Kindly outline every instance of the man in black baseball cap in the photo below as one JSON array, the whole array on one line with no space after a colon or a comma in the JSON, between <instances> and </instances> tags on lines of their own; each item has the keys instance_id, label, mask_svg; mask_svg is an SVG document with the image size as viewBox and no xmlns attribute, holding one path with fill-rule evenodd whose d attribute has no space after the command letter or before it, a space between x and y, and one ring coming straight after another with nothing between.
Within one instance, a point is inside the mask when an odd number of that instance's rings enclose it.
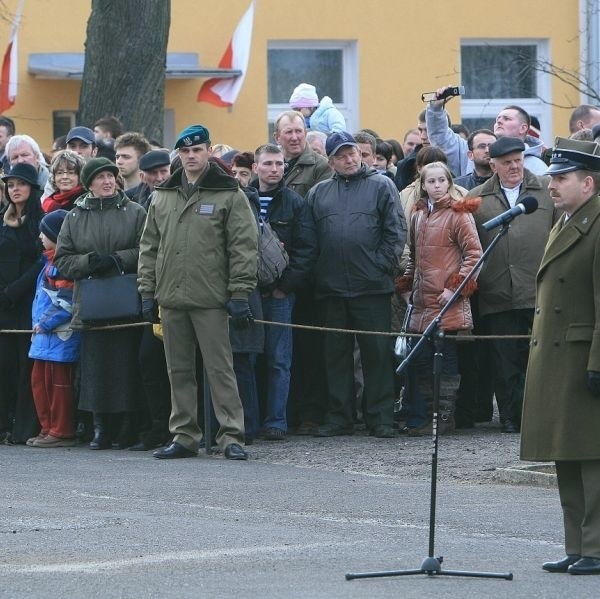
<instances>
[{"instance_id":1,"label":"man in black baseball cap","mask_svg":"<svg viewBox=\"0 0 600 599\"><path fill-rule=\"evenodd\" d=\"M521 459L529 461L554 461L563 515L565 558L542 564L543 570L578 575L600 574L600 438L597 425L600 420L600 294L598 289L600 271L600 146L594 142L556 138L548 171L551 178L548 188L555 206L565 212L550 234L537 276L536 310L533 324L524 400L521 441Z\"/></svg>"}]
</instances>

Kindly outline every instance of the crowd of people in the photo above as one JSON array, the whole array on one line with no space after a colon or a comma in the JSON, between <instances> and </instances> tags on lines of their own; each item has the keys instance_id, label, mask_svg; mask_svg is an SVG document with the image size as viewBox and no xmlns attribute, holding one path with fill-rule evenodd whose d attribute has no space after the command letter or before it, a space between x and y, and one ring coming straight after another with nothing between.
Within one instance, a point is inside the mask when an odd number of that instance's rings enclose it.
<instances>
[{"instance_id":1,"label":"crowd of people","mask_svg":"<svg viewBox=\"0 0 600 599\"><path fill-rule=\"evenodd\" d=\"M535 278L551 230L560 215L549 193L546 172L550 154L529 114L516 104L503 108L490 128L471 131L452 125L442 99L430 102L400 141L367 129L349 133L343 116L327 96L319 98L313 85L302 83L291 92L290 107L276 118L273 138L254 149L236 148L235 139L213 145L208 128L194 124L181 132L171 150L137 132L125 132L116 117L99 118L93 129L79 125L54 142L50 156L44 155L34 137L16 133L12 120L0 116L3 191L0 234L0 329L33 331L32 335L0 333L0 438L42 449L87 443L91 449L125 448L151 451L160 459L194 456L203 443L215 443L229 459L248 459L245 447L256 440L283 441L290 434L323 436L352 435L361 424L375 438L432 434L432 342L425 343L402 377L395 376L393 337L366 333L398 331L409 306L408 333L422 333L460 286L497 233L482 225L532 195L539 203L536 212L514 222L439 325L445 334L439 432L444 435L492 418L495 397L503 433L519 432L529 344L520 336L530 333L535 310ZM81 321L81 280L137 273L142 305L141 318L154 325L99 329ZM584 105L574 110L569 126L574 139L591 141L600 135L600 108ZM203 400L202 376L207 378L213 404L214 439L204 439L198 406ZM275 251L285 266L267 282L259 279L257 266L272 258ZM367 332L363 334L290 328L292 324ZM493 341L458 342L473 333L498 336Z\"/></svg>"}]
</instances>

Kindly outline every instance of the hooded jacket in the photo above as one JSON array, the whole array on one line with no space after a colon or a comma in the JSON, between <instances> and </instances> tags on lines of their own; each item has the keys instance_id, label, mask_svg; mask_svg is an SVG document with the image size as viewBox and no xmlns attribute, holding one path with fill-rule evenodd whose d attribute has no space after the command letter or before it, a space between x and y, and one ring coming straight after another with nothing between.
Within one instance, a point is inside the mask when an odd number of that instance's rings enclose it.
<instances>
[{"instance_id":1,"label":"hooded jacket","mask_svg":"<svg viewBox=\"0 0 600 599\"><path fill-rule=\"evenodd\" d=\"M457 134L449 127L447 114L443 107L429 104L426 110L426 121L428 136L432 145L440 147L448 157L448 165L455 178L472 172L474 168L472 162L468 157L468 143L464 138ZM543 144L540 140L527 135L524 141L526 148L524 152L524 166L535 175L542 175L547 171L547 166L541 159Z\"/></svg>"},{"instance_id":2,"label":"hooded jacket","mask_svg":"<svg viewBox=\"0 0 600 599\"><path fill-rule=\"evenodd\" d=\"M224 308L229 298L246 299L257 286L258 238L256 222L245 195L234 178L228 175L213 163L209 164L189 199L182 186L183 169L179 169L161 186L155 188L140 246L138 286L143 299L155 297L159 304L166 308L182 310Z\"/></svg>"},{"instance_id":3,"label":"hooded jacket","mask_svg":"<svg viewBox=\"0 0 600 599\"><path fill-rule=\"evenodd\" d=\"M438 298L446 288L454 292L472 269L483 253L472 214L477 210L481 202L479 198L453 199L448 194L433 205L431 213L427 201L422 199L417 202L415 211L411 219L411 234L410 257L403 277L398 280L396 288L399 294L412 290L411 300L413 310L409 327L412 332L423 332L444 306L438 304ZM473 325L469 298L476 289L475 279L471 279L462 291L461 296L442 317L441 327L444 331L469 330Z\"/></svg>"},{"instance_id":4,"label":"hooded jacket","mask_svg":"<svg viewBox=\"0 0 600 599\"><path fill-rule=\"evenodd\" d=\"M341 132L346 130L346 124L344 116L341 113L334 105L330 96L324 96L321 100L318 107L310 117L310 130L316 131L320 131L328 135L334 132Z\"/></svg>"},{"instance_id":5,"label":"hooded jacket","mask_svg":"<svg viewBox=\"0 0 600 599\"><path fill-rule=\"evenodd\" d=\"M80 333L72 330L70 326L72 314L73 288L73 282L62 277L53 263L54 250L46 250L42 256L43 267L38 277L35 296L32 307L32 325L40 327L41 331L32 335L29 357L33 359L70 363L75 362L79 359Z\"/></svg>"},{"instance_id":6,"label":"hooded jacket","mask_svg":"<svg viewBox=\"0 0 600 599\"><path fill-rule=\"evenodd\" d=\"M337 296L350 298L359 296L391 293L393 289L393 274L406 241L406 225L403 212L398 208L398 194L391 180L362 165L357 173L347 178L338 174L312 188L306 200L309 206L311 220L317 236L318 248L314 272L317 297Z\"/></svg>"}]
</instances>

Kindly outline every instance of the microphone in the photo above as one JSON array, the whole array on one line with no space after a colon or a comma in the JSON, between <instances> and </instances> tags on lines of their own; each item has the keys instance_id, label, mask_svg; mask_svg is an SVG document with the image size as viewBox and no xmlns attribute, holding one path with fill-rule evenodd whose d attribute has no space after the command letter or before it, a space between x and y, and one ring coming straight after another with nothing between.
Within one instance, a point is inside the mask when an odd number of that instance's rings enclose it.
<instances>
[{"instance_id":1,"label":"microphone","mask_svg":"<svg viewBox=\"0 0 600 599\"><path fill-rule=\"evenodd\" d=\"M538 207L538 203L537 199L531 196L526 196L523 200L510 209L482 224L483 229L487 231L510 222L519 215L524 214L532 214Z\"/></svg>"}]
</instances>

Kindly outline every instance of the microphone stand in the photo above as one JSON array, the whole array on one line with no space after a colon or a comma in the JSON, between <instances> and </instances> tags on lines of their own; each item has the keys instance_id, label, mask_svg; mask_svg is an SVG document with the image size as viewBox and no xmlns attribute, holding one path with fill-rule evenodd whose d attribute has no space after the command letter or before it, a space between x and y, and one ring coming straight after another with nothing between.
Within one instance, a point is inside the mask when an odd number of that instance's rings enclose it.
<instances>
[{"instance_id":1,"label":"microphone stand","mask_svg":"<svg viewBox=\"0 0 600 599\"><path fill-rule=\"evenodd\" d=\"M346 580L425 574L429 576L459 576L479 578L493 578L513 580L513 573L497 573L449 570L443 570L441 566L444 557L434 557L436 514L438 449L438 417L440 394L440 387L443 365L443 347L445 335L439 327L443 316L455 302L463 289L479 269L500 239L508 230L509 224L505 223L469 273L458 287L448 302L425 330L418 342L396 370L396 374L401 374L422 346L429 341L433 341L435 349L433 363L433 409L432 432L433 448L431 460L431 477L429 531L429 548L428 555L422 562L420 568L403 570L366 572L362 573L349 573L345 575Z\"/></svg>"}]
</instances>

